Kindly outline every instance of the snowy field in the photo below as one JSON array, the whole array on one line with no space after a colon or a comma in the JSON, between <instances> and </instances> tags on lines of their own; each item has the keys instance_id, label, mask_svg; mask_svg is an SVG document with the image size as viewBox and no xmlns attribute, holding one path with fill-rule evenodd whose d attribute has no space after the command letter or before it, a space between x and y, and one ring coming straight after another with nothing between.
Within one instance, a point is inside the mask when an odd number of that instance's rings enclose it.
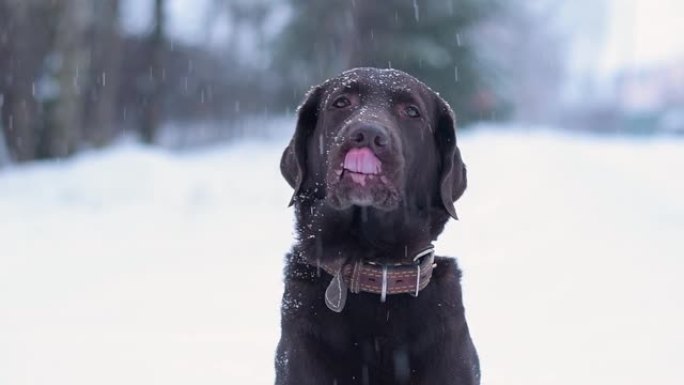
<instances>
[{"instance_id":1,"label":"snowy field","mask_svg":"<svg viewBox=\"0 0 684 385\"><path fill-rule=\"evenodd\" d=\"M265 143L245 142L179 153L124 144L101 153L86 153L73 160L0 170L0 385L272 384L274 376L272 361L279 330L282 257L292 242L292 214L286 206L291 192L277 170L284 139ZM684 140L577 136L538 130L504 130L490 127L461 135L460 145L469 170L469 189L457 206L461 220L450 224L437 245L438 254L457 256L464 271L465 302L472 334L481 357L484 385L683 384L684 318Z\"/></svg>"}]
</instances>

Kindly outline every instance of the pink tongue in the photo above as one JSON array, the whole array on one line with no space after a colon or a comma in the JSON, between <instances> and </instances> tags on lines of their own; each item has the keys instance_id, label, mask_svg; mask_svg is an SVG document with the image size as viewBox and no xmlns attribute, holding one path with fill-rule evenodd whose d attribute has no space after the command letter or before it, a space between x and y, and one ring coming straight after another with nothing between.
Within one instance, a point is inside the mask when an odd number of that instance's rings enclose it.
<instances>
[{"instance_id":1,"label":"pink tongue","mask_svg":"<svg viewBox=\"0 0 684 385\"><path fill-rule=\"evenodd\" d=\"M353 172L367 174L378 174L381 170L381 162L369 148L364 147L362 148L354 148L348 151L344 160L344 168Z\"/></svg>"}]
</instances>

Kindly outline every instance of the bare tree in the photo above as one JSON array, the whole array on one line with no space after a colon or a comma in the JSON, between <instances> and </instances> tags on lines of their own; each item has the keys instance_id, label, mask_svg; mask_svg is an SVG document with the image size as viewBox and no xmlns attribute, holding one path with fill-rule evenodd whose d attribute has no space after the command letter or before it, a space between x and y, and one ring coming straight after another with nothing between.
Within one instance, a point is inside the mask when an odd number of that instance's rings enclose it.
<instances>
[{"instance_id":1,"label":"bare tree","mask_svg":"<svg viewBox=\"0 0 684 385\"><path fill-rule=\"evenodd\" d=\"M2 119L0 119L0 169L5 165L10 163L10 158L8 150L5 139L5 133L3 129L2 123ZM4 96L0 93L0 110L1 112L4 102Z\"/></svg>"},{"instance_id":2,"label":"bare tree","mask_svg":"<svg viewBox=\"0 0 684 385\"><path fill-rule=\"evenodd\" d=\"M166 35L165 32L165 0L155 0L154 7L154 26L149 38L149 82L146 88L146 94L144 102L141 131L141 136L144 142L150 144L154 143L156 138L158 129L161 122L164 75L164 56Z\"/></svg>"},{"instance_id":3,"label":"bare tree","mask_svg":"<svg viewBox=\"0 0 684 385\"><path fill-rule=\"evenodd\" d=\"M3 75L4 101L2 111L2 119L8 147L14 160L22 161L35 159L38 139L36 133L35 123L31 117L37 114L38 107L33 95L33 80L39 69L39 63L34 58L36 47L31 44L33 40L16 37L32 36L31 32L30 13L36 1L7 0L4 5L7 9L0 16L5 19L4 34L13 38L6 39L3 49L4 53L0 58L3 62Z\"/></svg>"},{"instance_id":4,"label":"bare tree","mask_svg":"<svg viewBox=\"0 0 684 385\"><path fill-rule=\"evenodd\" d=\"M63 157L74 153L82 137L84 90L87 86L89 70L88 52L85 46L84 37L90 15L89 0L70 0L63 2L56 34L55 51L60 63L57 73L57 81L59 85L59 92L54 109L52 123L45 132L43 147L46 157Z\"/></svg>"},{"instance_id":5,"label":"bare tree","mask_svg":"<svg viewBox=\"0 0 684 385\"><path fill-rule=\"evenodd\" d=\"M91 49L92 64L91 75L93 100L92 112L88 116L85 136L88 141L98 147L106 144L116 135L117 109L119 91L121 87L121 64L122 42L118 24L120 0L104 0L97 3L93 17Z\"/></svg>"}]
</instances>

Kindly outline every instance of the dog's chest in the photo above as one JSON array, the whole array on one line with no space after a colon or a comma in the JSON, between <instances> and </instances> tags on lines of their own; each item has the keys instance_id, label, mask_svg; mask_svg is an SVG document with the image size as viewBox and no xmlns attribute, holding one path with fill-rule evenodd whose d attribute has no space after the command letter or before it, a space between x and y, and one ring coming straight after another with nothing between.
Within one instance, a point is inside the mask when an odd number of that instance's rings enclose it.
<instances>
[{"instance_id":1,"label":"dog's chest","mask_svg":"<svg viewBox=\"0 0 684 385\"><path fill-rule=\"evenodd\" d=\"M400 306L396 303L380 303L377 296L367 295L350 300L349 306L343 312L339 320L344 323L348 338L340 348L347 360L356 361L355 366L361 369L361 376L369 379L371 383L397 383L398 380L408 378L412 370L411 362L416 336L415 330L410 330L413 323L414 314L410 311L412 307Z\"/></svg>"},{"instance_id":2,"label":"dog's chest","mask_svg":"<svg viewBox=\"0 0 684 385\"><path fill-rule=\"evenodd\" d=\"M371 340L373 347L373 351L379 354L395 348L400 345L410 344L414 334L412 328L418 316L414 311L413 307L394 297L388 299L387 303L381 303L377 295L364 293L351 296L346 309L341 314L341 321L346 324L346 329L350 331L350 337L355 340Z\"/></svg>"}]
</instances>

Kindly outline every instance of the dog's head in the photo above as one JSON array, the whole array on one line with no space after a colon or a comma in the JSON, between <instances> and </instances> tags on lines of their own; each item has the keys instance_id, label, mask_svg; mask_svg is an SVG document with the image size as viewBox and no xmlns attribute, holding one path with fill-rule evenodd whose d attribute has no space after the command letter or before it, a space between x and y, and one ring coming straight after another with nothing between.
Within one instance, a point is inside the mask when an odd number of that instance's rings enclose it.
<instances>
[{"instance_id":1,"label":"dog's head","mask_svg":"<svg viewBox=\"0 0 684 385\"><path fill-rule=\"evenodd\" d=\"M294 189L291 204L309 199L323 200L332 208L342 210L354 206L363 206L388 211L409 207L438 206L456 219L454 203L463 193L467 184L465 168L456 142L454 117L450 107L440 96L414 77L395 69L357 68L345 72L311 89L299 109L296 130L281 159L281 173Z\"/></svg>"}]
</instances>

